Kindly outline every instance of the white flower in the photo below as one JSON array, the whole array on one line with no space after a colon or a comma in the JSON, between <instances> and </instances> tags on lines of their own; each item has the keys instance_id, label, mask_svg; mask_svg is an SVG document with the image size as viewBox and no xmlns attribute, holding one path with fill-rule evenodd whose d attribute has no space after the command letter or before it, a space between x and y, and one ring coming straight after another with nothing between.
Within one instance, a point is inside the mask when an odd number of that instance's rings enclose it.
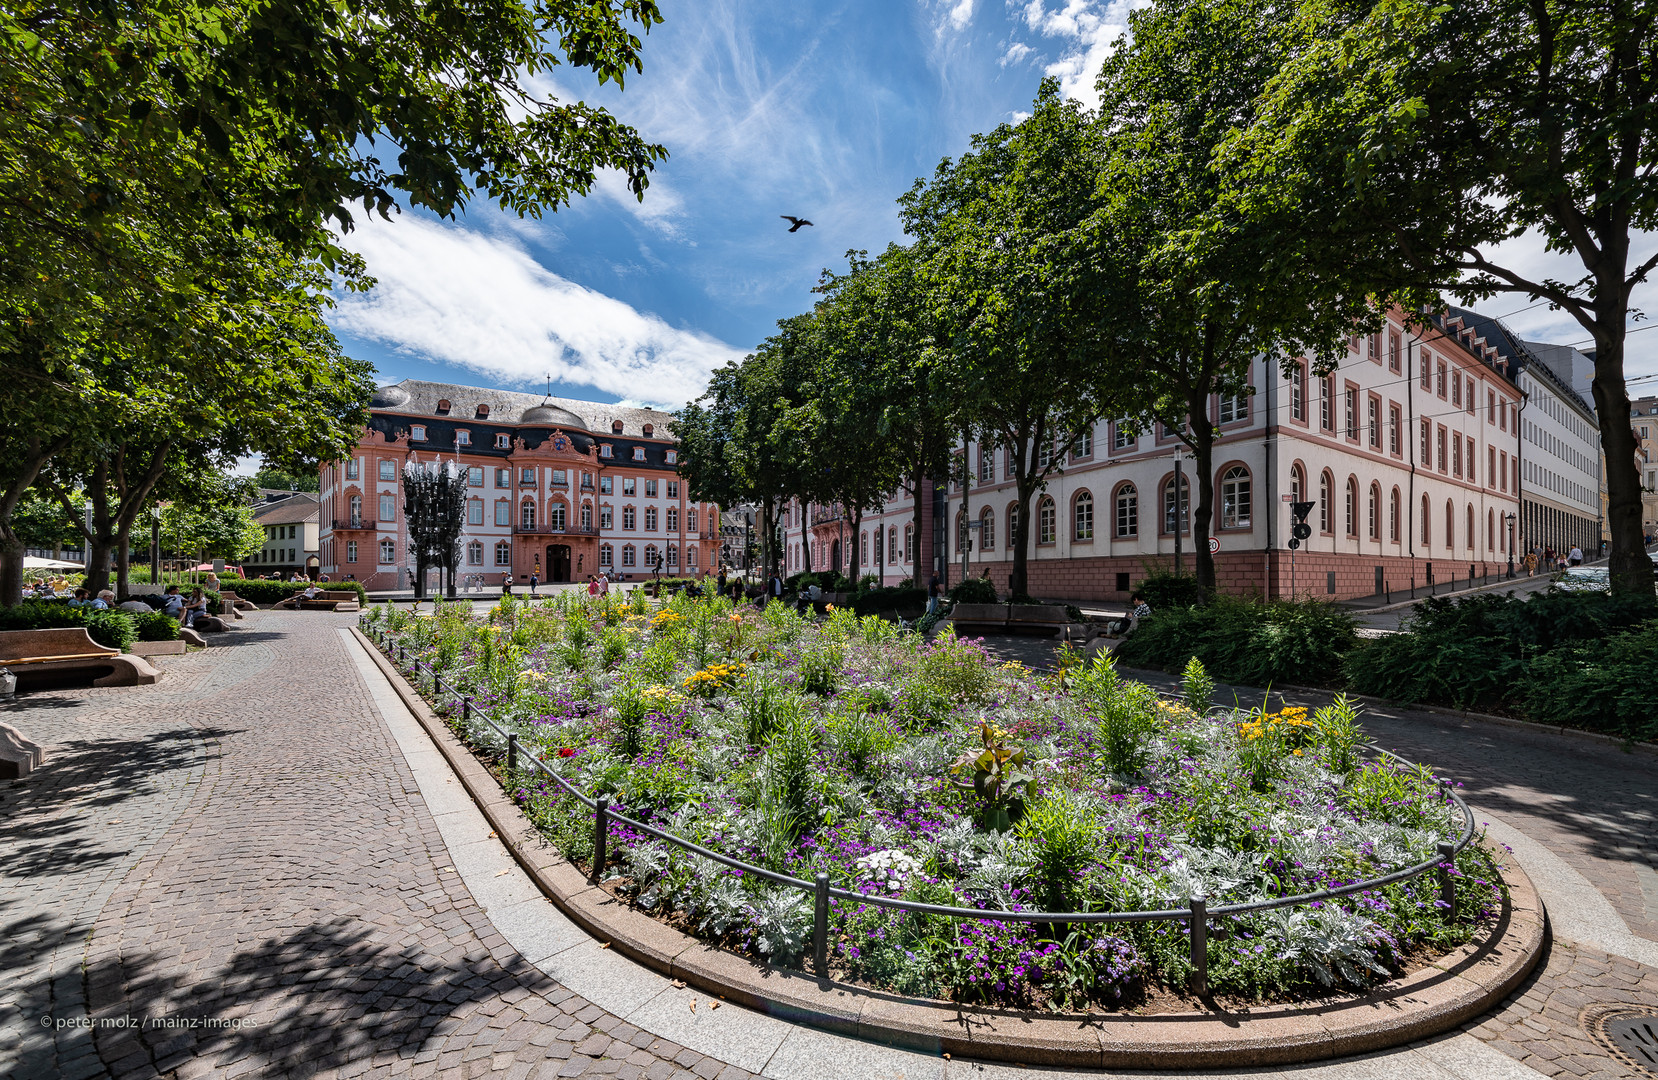
<instances>
[{"instance_id":1,"label":"white flower","mask_svg":"<svg viewBox=\"0 0 1658 1080\"><path fill-rule=\"evenodd\" d=\"M870 853L858 859L855 864L860 869L859 879L863 882L885 886L890 892L901 892L908 877L921 869L921 863L906 852L896 849L888 849Z\"/></svg>"}]
</instances>

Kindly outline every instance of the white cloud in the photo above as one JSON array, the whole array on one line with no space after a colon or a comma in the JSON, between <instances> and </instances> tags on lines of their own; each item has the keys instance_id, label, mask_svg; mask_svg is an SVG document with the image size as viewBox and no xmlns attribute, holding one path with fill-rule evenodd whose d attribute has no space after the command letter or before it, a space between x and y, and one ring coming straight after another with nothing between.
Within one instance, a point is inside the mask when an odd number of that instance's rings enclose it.
<instances>
[{"instance_id":1,"label":"white cloud","mask_svg":"<svg viewBox=\"0 0 1658 1080\"><path fill-rule=\"evenodd\" d=\"M1004 68L1012 64L1020 63L1034 51L1028 45L1019 42L1013 42L1007 48L998 65Z\"/></svg>"},{"instance_id":2,"label":"white cloud","mask_svg":"<svg viewBox=\"0 0 1658 1080\"><path fill-rule=\"evenodd\" d=\"M975 4L975 0L960 0L948 8L946 17L951 27L958 31L963 30L971 23Z\"/></svg>"},{"instance_id":3,"label":"white cloud","mask_svg":"<svg viewBox=\"0 0 1658 1080\"><path fill-rule=\"evenodd\" d=\"M1129 12L1149 5L1149 0L1064 0L1051 11L1044 0L1030 0L1023 8L1024 22L1031 31L1066 42L1061 56L1047 65L1045 74L1059 78L1063 94L1094 108L1099 105L1095 84L1104 62L1114 49L1116 41L1127 31Z\"/></svg>"},{"instance_id":4,"label":"white cloud","mask_svg":"<svg viewBox=\"0 0 1658 1080\"><path fill-rule=\"evenodd\" d=\"M513 385L539 380L550 373L555 380L674 408L702 394L709 372L742 354L708 335L671 326L658 317L567 280L545 269L508 238L487 235L406 215L394 223L369 223L348 236L347 245L364 257L380 284L368 295L343 294L330 322L340 331L435 361L458 365Z\"/></svg>"}]
</instances>

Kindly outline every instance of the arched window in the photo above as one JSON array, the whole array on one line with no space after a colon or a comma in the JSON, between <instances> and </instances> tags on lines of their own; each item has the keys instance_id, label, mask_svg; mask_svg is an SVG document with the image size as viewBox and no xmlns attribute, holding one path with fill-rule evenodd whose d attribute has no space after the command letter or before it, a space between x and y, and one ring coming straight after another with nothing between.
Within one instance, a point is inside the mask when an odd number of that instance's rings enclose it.
<instances>
[{"instance_id":1,"label":"arched window","mask_svg":"<svg viewBox=\"0 0 1658 1080\"><path fill-rule=\"evenodd\" d=\"M1221 527L1231 529L1249 528L1251 523L1252 500L1251 479L1248 470L1241 466L1234 466L1224 473L1221 482Z\"/></svg>"},{"instance_id":2,"label":"arched window","mask_svg":"<svg viewBox=\"0 0 1658 1080\"><path fill-rule=\"evenodd\" d=\"M593 508L591 502L583 502L580 511L580 525L583 531L591 531L593 523Z\"/></svg>"},{"instance_id":3,"label":"arched window","mask_svg":"<svg viewBox=\"0 0 1658 1080\"><path fill-rule=\"evenodd\" d=\"M1429 496L1424 494L1421 500L1421 539L1424 549L1431 548L1431 506Z\"/></svg>"},{"instance_id":4,"label":"arched window","mask_svg":"<svg viewBox=\"0 0 1658 1080\"><path fill-rule=\"evenodd\" d=\"M390 565L395 563L395 544L393 540L389 538L385 538L380 541L380 563L386 565Z\"/></svg>"},{"instance_id":5,"label":"arched window","mask_svg":"<svg viewBox=\"0 0 1658 1080\"><path fill-rule=\"evenodd\" d=\"M1183 473L1180 478L1180 491L1177 499L1175 479L1171 476L1164 486L1163 497L1163 534L1172 535L1176 530L1176 520L1178 512L1179 531L1183 533L1188 530L1190 522L1190 481Z\"/></svg>"},{"instance_id":6,"label":"arched window","mask_svg":"<svg viewBox=\"0 0 1658 1080\"><path fill-rule=\"evenodd\" d=\"M1333 478L1328 470L1321 473L1318 497L1318 507L1321 533L1328 534L1333 534L1333 521L1331 503L1332 496Z\"/></svg>"},{"instance_id":7,"label":"arched window","mask_svg":"<svg viewBox=\"0 0 1658 1080\"><path fill-rule=\"evenodd\" d=\"M631 567L636 565L636 549L634 545L629 544L622 547L622 561L621 565L625 567Z\"/></svg>"},{"instance_id":8,"label":"arched window","mask_svg":"<svg viewBox=\"0 0 1658 1080\"><path fill-rule=\"evenodd\" d=\"M1355 477L1350 476L1346 484L1345 495L1345 531L1347 536L1355 538L1358 534L1358 485Z\"/></svg>"},{"instance_id":9,"label":"arched window","mask_svg":"<svg viewBox=\"0 0 1658 1080\"><path fill-rule=\"evenodd\" d=\"M495 545L495 565L505 567L510 566L512 561L511 554L511 543L502 540Z\"/></svg>"},{"instance_id":10,"label":"arched window","mask_svg":"<svg viewBox=\"0 0 1658 1080\"><path fill-rule=\"evenodd\" d=\"M896 527L889 527L887 534L887 558L889 564L896 564L898 560L900 550L898 543L898 536Z\"/></svg>"},{"instance_id":11,"label":"arched window","mask_svg":"<svg viewBox=\"0 0 1658 1080\"><path fill-rule=\"evenodd\" d=\"M1290 476L1290 491L1293 502L1306 501L1306 494L1308 490L1305 471L1301 464L1297 463L1292 466Z\"/></svg>"},{"instance_id":12,"label":"arched window","mask_svg":"<svg viewBox=\"0 0 1658 1080\"><path fill-rule=\"evenodd\" d=\"M1494 511L1488 509L1487 528L1487 545L1488 551L1493 551L1497 549L1496 538L1495 518Z\"/></svg>"},{"instance_id":13,"label":"arched window","mask_svg":"<svg viewBox=\"0 0 1658 1080\"><path fill-rule=\"evenodd\" d=\"M481 566L483 563L483 546L481 542L477 541L470 541L467 546L467 564L473 566Z\"/></svg>"},{"instance_id":14,"label":"arched window","mask_svg":"<svg viewBox=\"0 0 1658 1080\"><path fill-rule=\"evenodd\" d=\"M1091 494L1085 491L1076 495L1073 505L1074 539L1078 541L1092 540L1094 535L1094 506Z\"/></svg>"},{"instance_id":15,"label":"arched window","mask_svg":"<svg viewBox=\"0 0 1658 1080\"><path fill-rule=\"evenodd\" d=\"M1131 482L1118 487L1115 499L1115 533L1117 537L1130 537L1137 536L1138 526L1138 496L1136 487Z\"/></svg>"},{"instance_id":16,"label":"arched window","mask_svg":"<svg viewBox=\"0 0 1658 1080\"><path fill-rule=\"evenodd\" d=\"M1382 519L1381 490L1379 484L1373 482L1370 488L1368 510L1368 534L1370 538L1379 541L1382 537Z\"/></svg>"},{"instance_id":17,"label":"arched window","mask_svg":"<svg viewBox=\"0 0 1658 1080\"><path fill-rule=\"evenodd\" d=\"M564 502L556 500L549 505L549 525L552 530L558 532L563 532L566 527L566 506Z\"/></svg>"},{"instance_id":18,"label":"arched window","mask_svg":"<svg viewBox=\"0 0 1658 1080\"><path fill-rule=\"evenodd\" d=\"M1400 521L1401 499L1399 488L1394 487L1390 497L1389 524L1389 538L1391 542L1396 543L1400 542Z\"/></svg>"},{"instance_id":19,"label":"arched window","mask_svg":"<svg viewBox=\"0 0 1658 1080\"><path fill-rule=\"evenodd\" d=\"M981 551L987 551L994 550L996 541L995 516L991 508L987 507L980 512L980 521L981 525L979 542Z\"/></svg>"},{"instance_id":20,"label":"arched window","mask_svg":"<svg viewBox=\"0 0 1658 1080\"><path fill-rule=\"evenodd\" d=\"M349 501L349 523L351 527L360 527L362 520L362 499L360 495L352 495Z\"/></svg>"},{"instance_id":21,"label":"arched window","mask_svg":"<svg viewBox=\"0 0 1658 1080\"><path fill-rule=\"evenodd\" d=\"M1470 502L1466 507L1466 530L1465 535L1466 547L1470 552L1477 549L1477 538L1475 514L1474 508Z\"/></svg>"},{"instance_id":22,"label":"arched window","mask_svg":"<svg viewBox=\"0 0 1658 1080\"><path fill-rule=\"evenodd\" d=\"M536 523L536 509L533 500L526 498L521 502L520 511L520 525L525 529L533 529Z\"/></svg>"},{"instance_id":23,"label":"arched window","mask_svg":"<svg viewBox=\"0 0 1658 1080\"><path fill-rule=\"evenodd\" d=\"M1057 538L1056 511L1054 503L1051 497L1043 496L1038 505L1038 544L1054 544Z\"/></svg>"},{"instance_id":24,"label":"arched window","mask_svg":"<svg viewBox=\"0 0 1658 1080\"><path fill-rule=\"evenodd\" d=\"M1455 549L1454 538L1455 531L1454 508L1452 501L1446 500L1444 517L1445 537L1445 548L1450 551Z\"/></svg>"}]
</instances>

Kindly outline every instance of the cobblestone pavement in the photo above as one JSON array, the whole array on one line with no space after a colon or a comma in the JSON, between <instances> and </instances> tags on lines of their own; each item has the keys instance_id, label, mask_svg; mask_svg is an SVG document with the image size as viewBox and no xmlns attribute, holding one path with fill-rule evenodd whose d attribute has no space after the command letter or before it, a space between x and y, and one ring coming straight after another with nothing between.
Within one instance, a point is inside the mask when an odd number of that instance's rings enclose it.
<instances>
[{"instance_id":1,"label":"cobblestone pavement","mask_svg":"<svg viewBox=\"0 0 1658 1080\"><path fill-rule=\"evenodd\" d=\"M320 613L259 612L204 653L162 660L167 675L153 687L34 694L5 709L4 719L48 746L49 766L35 777L0 789L0 914L5 934L0 973L0 1077L475 1076L745 1079L749 1074L630 1026L558 985L507 946L458 877L416 784L340 644L335 628L352 620ZM42 1026L42 1017L73 1022L88 1017L145 1021L144 1029ZM205 1018L221 1027L172 1026Z\"/></svg>"}]
</instances>

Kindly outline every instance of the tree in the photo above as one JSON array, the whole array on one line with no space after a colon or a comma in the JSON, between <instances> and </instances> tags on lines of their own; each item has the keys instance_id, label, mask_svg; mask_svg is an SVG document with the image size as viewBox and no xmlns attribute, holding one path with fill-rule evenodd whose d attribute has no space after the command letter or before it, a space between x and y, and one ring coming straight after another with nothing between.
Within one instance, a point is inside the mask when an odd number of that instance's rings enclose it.
<instances>
[{"instance_id":1,"label":"tree","mask_svg":"<svg viewBox=\"0 0 1658 1080\"><path fill-rule=\"evenodd\" d=\"M292 472L265 463L257 470L253 477L254 485L262 488L316 493L320 490L319 476L314 470L308 470Z\"/></svg>"},{"instance_id":2,"label":"tree","mask_svg":"<svg viewBox=\"0 0 1658 1080\"><path fill-rule=\"evenodd\" d=\"M255 518L249 498L252 482L244 478L229 476L216 468L188 476L172 476L156 489L161 497L171 496L160 511L160 542L163 550L191 558L220 558L239 563L264 543L264 529Z\"/></svg>"},{"instance_id":3,"label":"tree","mask_svg":"<svg viewBox=\"0 0 1658 1080\"><path fill-rule=\"evenodd\" d=\"M1114 350L1103 314L1109 303L1087 249L1083 227L1098 206L1099 132L1086 109L1062 98L1055 80L1045 80L1028 119L973 138L971 152L940 164L931 181L920 181L899 201L904 227L916 240L917 273L927 289L930 311L945 345L936 367L977 430L1007 450L1016 485L1018 508L1010 539L1015 553L1009 588L1015 596L1026 594L1031 498L1063 464L1063 448L1086 426L1114 406L1119 383L1103 376Z\"/></svg>"},{"instance_id":4,"label":"tree","mask_svg":"<svg viewBox=\"0 0 1658 1080\"><path fill-rule=\"evenodd\" d=\"M1658 265L1658 254L1632 265L1631 236L1658 227L1658 126L1652 122L1658 87L1658 8L1625 0L1477 0L1451 5L1432 0L1395 0L1375 6L1341 0L1305 0L1285 39L1290 57L1268 85L1257 117L1234 140L1224 159L1242 207L1260 222L1300 221L1308 265L1332 276L1359 276L1377 296L1400 298L1408 308L1448 291L1469 301L1507 292L1545 301L1572 314L1593 342L1593 392L1605 458L1613 590L1639 593L1651 590L1651 565L1642 548L1641 494L1624 368L1630 292ZM1550 250L1575 256L1584 270L1577 280L1555 281L1492 249L1527 230L1541 234Z\"/></svg>"},{"instance_id":5,"label":"tree","mask_svg":"<svg viewBox=\"0 0 1658 1080\"><path fill-rule=\"evenodd\" d=\"M466 490L464 473L450 466L440 465L410 466L403 471L404 510L409 536L409 548L415 560L415 597L424 598L426 569L433 564L443 568L447 594L451 599L456 596L456 574L460 558L460 540L463 529Z\"/></svg>"},{"instance_id":6,"label":"tree","mask_svg":"<svg viewBox=\"0 0 1658 1080\"><path fill-rule=\"evenodd\" d=\"M60 551L63 547L77 544L81 537L79 528L65 513L61 505L37 487L25 492L13 513L11 523L19 542L28 547Z\"/></svg>"},{"instance_id":7,"label":"tree","mask_svg":"<svg viewBox=\"0 0 1658 1080\"><path fill-rule=\"evenodd\" d=\"M1190 517L1197 582L1209 591L1215 587L1214 562L1208 544L1214 512L1214 397L1250 394L1249 373L1255 357L1314 356L1316 371L1331 367L1348 334L1373 315L1364 291L1328 275L1306 274L1295 254L1304 248L1274 230L1247 220L1230 203L1224 177L1214 166L1215 153L1232 131L1250 122L1255 100L1278 66L1280 51L1275 33L1284 16L1266 0L1161 0L1130 16L1132 32L1106 60L1098 84L1106 150L1102 182L1103 204L1093 217L1095 261L1115 284L1113 318L1140 358L1130 407L1122 413L1147 427L1160 422L1192 450L1196 496Z\"/></svg>"}]
</instances>

